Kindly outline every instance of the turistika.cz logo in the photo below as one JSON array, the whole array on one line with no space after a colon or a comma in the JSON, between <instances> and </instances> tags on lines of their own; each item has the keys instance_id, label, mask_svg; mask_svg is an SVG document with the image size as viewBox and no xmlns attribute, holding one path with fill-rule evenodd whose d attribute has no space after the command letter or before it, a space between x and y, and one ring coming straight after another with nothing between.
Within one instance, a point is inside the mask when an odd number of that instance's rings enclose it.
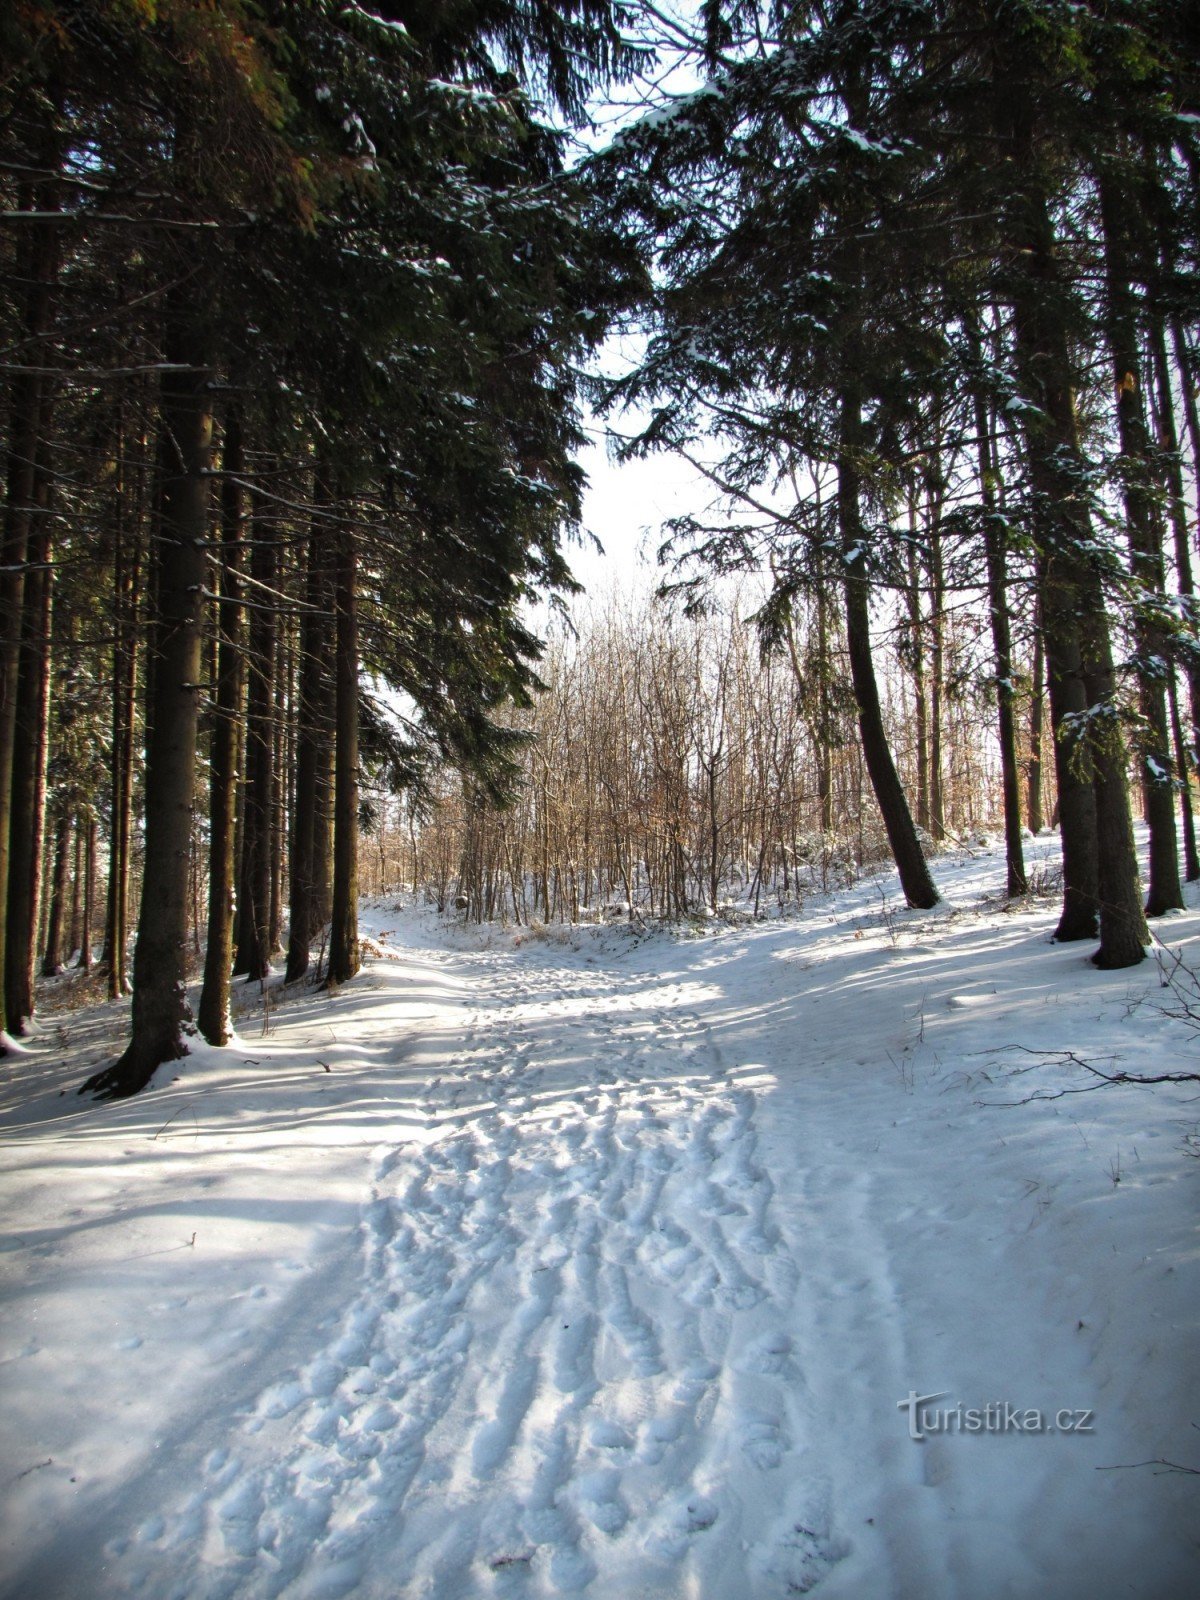
<instances>
[{"instance_id":1,"label":"turistika.cz logo","mask_svg":"<svg viewBox=\"0 0 1200 1600\"><path fill-rule=\"evenodd\" d=\"M965 1407L960 1403L947 1407L938 1407L935 1402L948 1398L948 1391L923 1394L910 1390L908 1396L896 1404L897 1408L908 1413L909 1438L918 1442L929 1436L955 1433L972 1434L1012 1434L1093 1433L1093 1410L1064 1408L1049 1412L1001 1401L990 1402L982 1407Z\"/></svg>"}]
</instances>

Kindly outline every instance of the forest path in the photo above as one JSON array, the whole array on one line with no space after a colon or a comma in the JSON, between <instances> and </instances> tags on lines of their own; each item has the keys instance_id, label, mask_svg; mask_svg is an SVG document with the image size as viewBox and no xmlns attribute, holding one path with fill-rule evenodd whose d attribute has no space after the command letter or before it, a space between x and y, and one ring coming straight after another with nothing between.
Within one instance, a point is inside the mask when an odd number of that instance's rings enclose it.
<instances>
[{"instance_id":1,"label":"forest path","mask_svg":"<svg viewBox=\"0 0 1200 1600\"><path fill-rule=\"evenodd\" d=\"M847 1552L834 1523L833 1485L820 1459L802 1348L817 1304L844 1305L835 1337L887 1324L874 1295L880 1249L854 1184L822 1200L823 1223L840 1239L836 1259L784 1235L776 1215L775 1180L759 1156L759 1101L776 1087L772 1073L725 1058L706 1015L706 987L688 976L555 965L552 949L534 949L516 966L510 950L442 954L443 973L462 998L422 1047L421 1138L376 1150L360 1221L360 1276L331 1336L257 1394L233 1437L212 1452L174 1510L107 1547L132 1590L191 1600L240 1596L632 1594L807 1593ZM372 1033L385 1037L387 1006L379 1002ZM401 960L375 980L404 982ZM825 1271L857 1286L851 1302ZM864 1372L883 1363L860 1350ZM802 1273L810 1306L798 1305Z\"/></svg>"},{"instance_id":2,"label":"forest path","mask_svg":"<svg viewBox=\"0 0 1200 1600\"><path fill-rule=\"evenodd\" d=\"M872 888L805 919L697 938L607 932L470 934L391 907L364 914L373 960L337 995L302 995L248 1026L234 1052L198 1052L149 1097L95 1110L42 1090L0 1134L29 1221L14 1244L5 1356L17 1476L3 1524L4 1600L75 1600L83 1571L92 1600L329 1600L467 1600L585 1594L592 1600L772 1600L816 1590L824 1600L968 1600L1175 1594L1192 1566L1186 1480L1096 1472L1111 1462L1187 1456L1187 1366L1157 1352L1190 1339L1184 1265L1194 1240L1171 1104L1109 1098L999 1110L1008 1042L1044 1043L1058 1016L1135 1050L1162 1050L1146 1011L1131 1021L1129 978L1102 978L1068 1014L1062 1008L1084 958L987 911L894 917ZM900 1404L911 1389L968 1405L997 1401L1089 1408L1104 1429L1082 1437L911 1438Z\"/></svg>"}]
</instances>

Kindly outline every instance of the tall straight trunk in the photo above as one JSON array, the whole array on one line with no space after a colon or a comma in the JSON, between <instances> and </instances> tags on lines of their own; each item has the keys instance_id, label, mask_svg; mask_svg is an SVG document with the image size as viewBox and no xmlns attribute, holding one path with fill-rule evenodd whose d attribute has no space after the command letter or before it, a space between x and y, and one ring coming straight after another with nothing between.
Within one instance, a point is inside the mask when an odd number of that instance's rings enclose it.
<instances>
[{"instance_id":1,"label":"tall straight trunk","mask_svg":"<svg viewBox=\"0 0 1200 1600\"><path fill-rule=\"evenodd\" d=\"M1139 702L1143 730L1141 746L1149 837L1149 880L1145 910L1152 917L1183 906L1175 815L1175 771L1165 682L1170 646L1159 618L1165 602L1165 576L1160 525L1155 504L1157 468L1143 405L1143 376L1129 261L1131 230L1141 222L1129 214L1120 184L1106 173L1100 183L1107 296L1106 315L1108 342L1113 368L1121 456L1120 460L1132 576L1136 588L1134 616Z\"/></svg>"},{"instance_id":2,"label":"tall straight trunk","mask_svg":"<svg viewBox=\"0 0 1200 1600\"><path fill-rule=\"evenodd\" d=\"M78 968L90 972L93 965L92 943L95 918L96 885L97 823L94 815L89 813L85 829L82 820L76 825L84 830L84 884L79 944Z\"/></svg>"},{"instance_id":3,"label":"tall straight trunk","mask_svg":"<svg viewBox=\"0 0 1200 1600\"><path fill-rule=\"evenodd\" d=\"M841 401L838 472L838 513L851 678L857 705L863 753L908 905L927 909L937 904L939 897L924 857L886 737L870 644L869 585L866 556L867 540L861 517L859 461L862 447L861 405L857 395L847 390Z\"/></svg>"},{"instance_id":4,"label":"tall straight trunk","mask_svg":"<svg viewBox=\"0 0 1200 1600\"><path fill-rule=\"evenodd\" d=\"M324 929L332 919L334 863L334 812L336 745L335 628L332 618L337 608L333 564L332 559L326 563L325 592L328 597L328 614L316 639L318 654L323 716L318 726L322 733L317 746L314 797L312 871L312 932Z\"/></svg>"},{"instance_id":5,"label":"tall straight trunk","mask_svg":"<svg viewBox=\"0 0 1200 1600\"><path fill-rule=\"evenodd\" d=\"M830 669L828 639L829 615L829 599L823 580L818 572L816 595L816 662L813 675L816 681L816 693L809 717L809 724L817 770L817 787L821 832L826 835L833 830L832 740L833 736L833 718L829 708L829 681ZM785 639L798 695L803 695L807 707L812 697L796 637L793 618L789 612L786 622ZM783 855L785 878L788 871L786 850ZM820 562L819 549L814 552L814 559Z\"/></svg>"},{"instance_id":6,"label":"tall straight trunk","mask_svg":"<svg viewBox=\"0 0 1200 1600\"><path fill-rule=\"evenodd\" d=\"M142 532L145 492L145 449L140 447L131 481L129 443L123 416L117 417L116 468L113 505L113 623L111 719L111 818L106 913L100 966L107 972L109 998L118 998L129 991L126 966L129 926L130 865L132 834L138 638L138 612L141 601Z\"/></svg>"},{"instance_id":7,"label":"tall straight trunk","mask_svg":"<svg viewBox=\"0 0 1200 1600\"><path fill-rule=\"evenodd\" d=\"M36 519L28 547L31 569L26 577L15 723L17 741L13 756L4 978L6 1028L14 1036L24 1034L34 1011L39 919L42 896L42 869L49 700L52 599L51 542L49 527L50 497L45 437L39 443L34 494Z\"/></svg>"},{"instance_id":8,"label":"tall straight trunk","mask_svg":"<svg viewBox=\"0 0 1200 1600\"><path fill-rule=\"evenodd\" d=\"M244 461L240 412L235 405L227 418L222 453L221 517L222 529L215 712L210 751L210 822L208 924L203 985L198 1010L198 1027L209 1044L224 1046L232 1035L231 992L235 891L235 842L239 741L244 685L240 567L244 512Z\"/></svg>"},{"instance_id":9,"label":"tall straight trunk","mask_svg":"<svg viewBox=\"0 0 1200 1600\"><path fill-rule=\"evenodd\" d=\"M36 898L34 935L33 942L36 953L44 951L49 929L49 915L53 889L54 852L47 848L48 840L43 840L39 853L39 891ZM39 963L35 953L35 970ZM31 988L34 981L31 976Z\"/></svg>"},{"instance_id":10,"label":"tall straight trunk","mask_svg":"<svg viewBox=\"0 0 1200 1600\"><path fill-rule=\"evenodd\" d=\"M66 939L69 953L82 950L82 921L84 886L83 878L85 841L85 832L82 817L77 815L73 837L73 857L71 873L71 894Z\"/></svg>"},{"instance_id":11,"label":"tall straight trunk","mask_svg":"<svg viewBox=\"0 0 1200 1600\"><path fill-rule=\"evenodd\" d=\"M1038 409L1024 414L1026 451L1032 494L1032 527L1036 551L1058 771L1065 888L1064 910L1058 937L1084 937L1098 905L1100 946L1093 959L1105 969L1129 966L1144 960L1147 939L1125 775L1125 751L1114 701L1115 683L1102 584L1092 559L1093 535L1089 515L1077 491L1084 465L1080 449L1061 283L1048 204L1040 186L1027 128L1018 126L1013 146L1019 180L1010 218L1017 265L1011 286L1016 363L1023 387Z\"/></svg>"},{"instance_id":12,"label":"tall straight trunk","mask_svg":"<svg viewBox=\"0 0 1200 1600\"><path fill-rule=\"evenodd\" d=\"M837 472L838 527L851 680L857 706L862 752L907 902L911 907L929 909L939 901L887 740L872 657L870 634L870 595L867 556L868 542L862 519L862 463L865 442L862 415L862 395L855 374L862 370L866 357L862 322L856 308L844 321L839 340L845 378L841 386L838 425ZM867 96L861 64L850 64L840 86L852 126L862 126ZM862 246L851 236L845 250L844 276L851 293L862 292ZM855 218L848 218L853 236Z\"/></svg>"},{"instance_id":13,"label":"tall straight trunk","mask_svg":"<svg viewBox=\"0 0 1200 1600\"><path fill-rule=\"evenodd\" d=\"M321 468L314 474L314 507L306 554L304 609L300 619L298 709L289 881L289 940L285 975L287 983L296 982L310 971L313 938L326 919L327 845L323 820L329 809L322 779L334 737L329 702L329 617L332 607L328 584L330 565L327 558L329 494Z\"/></svg>"},{"instance_id":14,"label":"tall straight trunk","mask_svg":"<svg viewBox=\"0 0 1200 1600\"><path fill-rule=\"evenodd\" d=\"M1058 823L1061 837L1064 889L1063 907L1054 937L1059 942L1094 938L1098 931L1100 888L1095 794L1080 739L1088 704L1083 675L1076 588L1065 553L1044 545L1037 552L1036 571L1056 779ZM1060 486L1035 480L1035 492L1045 505Z\"/></svg>"},{"instance_id":15,"label":"tall straight trunk","mask_svg":"<svg viewBox=\"0 0 1200 1600\"><path fill-rule=\"evenodd\" d=\"M1194 627L1200 618L1197 613L1194 578L1179 438L1172 392L1171 374L1162 321L1156 314L1151 317L1150 342L1155 382L1155 413L1167 492L1167 510L1172 530L1177 589L1184 602L1185 614ZM1192 733L1191 746L1194 761L1200 754L1200 663L1190 654L1185 663ZM1189 767L1181 769L1182 787L1187 788Z\"/></svg>"},{"instance_id":16,"label":"tall straight trunk","mask_svg":"<svg viewBox=\"0 0 1200 1600\"><path fill-rule=\"evenodd\" d=\"M1184 329L1180 323L1172 322L1172 340L1176 363L1179 371L1186 429L1191 447L1193 472L1195 479L1197 501L1200 505L1200 407L1197 402L1196 387L1192 354Z\"/></svg>"},{"instance_id":17,"label":"tall straight trunk","mask_svg":"<svg viewBox=\"0 0 1200 1600\"><path fill-rule=\"evenodd\" d=\"M1180 796L1184 842L1185 878L1189 883L1200 879L1200 853L1197 848L1195 820L1189 771L1189 760L1179 708L1176 678L1173 666L1167 679L1172 731L1177 768L1183 776L1180 788Z\"/></svg>"},{"instance_id":18,"label":"tall straight trunk","mask_svg":"<svg viewBox=\"0 0 1200 1600\"><path fill-rule=\"evenodd\" d=\"M67 952L63 949L70 866L71 838L71 819L65 808L56 819L55 837L47 929L42 964L42 976L54 976L63 970Z\"/></svg>"},{"instance_id":19,"label":"tall straight trunk","mask_svg":"<svg viewBox=\"0 0 1200 1600\"><path fill-rule=\"evenodd\" d=\"M32 528L37 519L37 461L48 418L49 381L40 373L16 373L9 396L3 539L0 543L0 910L7 909L10 891L10 842L13 838L12 803L16 751L22 623L25 612L26 564ZM51 326L59 260L58 226L29 224L18 257L18 280L23 286L21 329L24 344L32 353L31 367L43 364L42 342ZM18 209L51 211L59 206L57 184L42 192L27 184L18 193ZM9 916L0 914L0 976L8 973ZM47 131L42 164L57 171L58 154L49 152L56 139Z\"/></svg>"},{"instance_id":20,"label":"tall straight trunk","mask_svg":"<svg viewBox=\"0 0 1200 1600\"><path fill-rule=\"evenodd\" d=\"M940 528L941 508L940 493L931 485L927 498L927 532L929 556L930 637L929 758L929 799L930 831L936 842L944 841L947 835L944 789L943 758L943 713L945 666L945 589Z\"/></svg>"},{"instance_id":21,"label":"tall straight trunk","mask_svg":"<svg viewBox=\"0 0 1200 1600\"><path fill-rule=\"evenodd\" d=\"M991 442L992 424L983 394L977 391L974 397L975 426L978 437L978 471L982 503L989 614L996 668L997 730L1000 750L1006 850L1007 892L1010 898L1024 895L1027 891L1022 839L1019 774L1017 755L1014 671L1007 587L1008 524L999 507L999 470Z\"/></svg>"},{"instance_id":22,"label":"tall straight trunk","mask_svg":"<svg viewBox=\"0 0 1200 1600\"><path fill-rule=\"evenodd\" d=\"M292 722L291 718L294 668L293 627L285 619L277 667L275 692L273 765L276 776L270 834L270 873L269 954L274 955L282 946L284 875L284 855L287 838L289 787L287 776L291 769L290 749Z\"/></svg>"},{"instance_id":23,"label":"tall straight trunk","mask_svg":"<svg viewBox=\"0 0 1200 1600\"><path fill-rule=\"evenodd\" d=\"M161 518L155 550L152 704L148 706L149 732L145 780L145 849L142 894L134 961L132 1038L117 1063L89 1078L81 1089L107 1099L135 1094L148 1083L157 1067L186 1053L183 1029L190 1016L186 999L189 869L195 790L204 590L207 574L212 423L209 398L209 341L201 326L195 285L187 282L172 288L165 301L165 358L177 368L161 377Z\"/></svg>"},{"instance_id":24,"label":"tall straight trunk","mask_svg":"<svg viewBox=\"0 0 1200 1600\"><path fill-rule=\"evenodd\" d=\"M931 813L929 771L928 708L925 664L924 625L917 547L917 516L915 499L909 498L909 524L911 537L907 548L908 578L906 593L909 616L911 647L911 670L914 692L914 732L916 751L916 804L917 826L931 833Z\"/></svg>"},{"instance_id":25,"label":"tall straight trunk","mask_svg":"<svg viewBox=\"0 0 1200 1600\"><path fill-rule=\"evenodd\" d=\"M358 970L360 961L357 929L358 765L358 678L357 551L355 531L348 517L340 524L335 541L336 563L335 714L334 864L328 981L337 984L351 979Z\"/></svg>"},{"instance_id":26,"label":"tall straight trunk","mask_svg":"<svg viewBox=\"0 0 1200 1600\"><path fill-rule=\"evenodd\" d=\"M1028 826L1033 835L1040 833L1044 825L1042 776L1045 702L1045 652L1039 603L1035 608L1030 716L1030 753L1027 774L1027 788L1026 795Z\"/></svg>"},{"instance_id":27,"label":"tall straight trunk","mask_svg":"<svg viewBox=\"0 0 1200 1600\"><path fill-rule=\"evenodd\" d=\"M243 826L234 971L253 980L264 980L270 970L271 832L274 813L275 779L274 701L277 658L278 621L272 596L278 578L278 542L273 524L263 515L260 501L251 518L251 536L247 673L245 778L243 792Z\"/></svg>"},{"instance_id":28,"label":"tall straight trunk","mask_svg":"<svg viewBox=\"0 0 1200 1600\"><path fill-rule=\"evenodd\" d=\"M1178 429L1175 414L1171 372L1162 317L1151 313L1150 345L1154 376L1155 403L1153 409L1167 491L1167 511L1172 531L1177 590L1184 604L1184 613L1194 629L1198 620ZM1182 664L1188 691L1191 738L1186 737L1178 701L1175 668L1172 664L1167 681L1183 826L1186 881L1200 879L1200 851L1197 847L1191 776L1200 750L1200 665L1190 653Z\"/></svg>"},{"instance_id":29,"label":"tall straight trunk","mask_svg":"<svg viewBox=\"0 0 1200 1600\"><path fill-rule=\"evenodd\" d=\"M818 788L822 834L827 836L832 833L834 824L833 759L834 722L830 687L832 676L828 637L829 629L829 595L823 580L819 583L816 601L818 689L817 738Z\"/></svg>"},{"instance_id":30,"label":"tall straight trunk","mask_svg":"<svg viewBox=\"0 0 1200 1600\"><path fill-rule=\"evenodd\" d=\"M314 815L312 876L313 932L323 930L330 924L333 912L334 847L335 740L332 734L319 750ZM332 661L332 645L328 655Z\"/></svg>"}]
</instances>

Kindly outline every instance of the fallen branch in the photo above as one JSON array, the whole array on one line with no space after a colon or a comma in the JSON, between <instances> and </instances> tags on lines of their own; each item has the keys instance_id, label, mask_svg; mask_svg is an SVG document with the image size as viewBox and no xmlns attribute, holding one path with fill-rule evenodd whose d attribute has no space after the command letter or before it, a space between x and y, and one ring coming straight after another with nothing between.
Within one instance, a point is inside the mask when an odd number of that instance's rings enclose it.
<instances>
[{"instance_id":1,"label":"fallen branch","mask_svg":"<svg viewBox=\"0 0 1200 1600\"><path fill-rule=\"evenodd\" d=\"M977 1101L979 1105L1009 1107L1041 1100L1052 1100L1069 1095L1091 1092L1112 1085L1135 1085L1144 1086L1168 1083L1200 1083L1200 1072L1172 1072L1157 1074L1140 1074L1123 1071L1105 1072L1071 1050L1054 1051L1036 1050L1021 1045L1013 1044L978 1053L992 1055L1006 1051L1017 1052L1036 1058L1029 1067L1013 1069L1014 1073L1022 1075L1040 1066L1071 1065L1080 1068L1099 1081L1079 1086L1065 1086L1052 1090L1038 1090L1030 1095L1014 1101Z\"/></svg>"}]
</instances>

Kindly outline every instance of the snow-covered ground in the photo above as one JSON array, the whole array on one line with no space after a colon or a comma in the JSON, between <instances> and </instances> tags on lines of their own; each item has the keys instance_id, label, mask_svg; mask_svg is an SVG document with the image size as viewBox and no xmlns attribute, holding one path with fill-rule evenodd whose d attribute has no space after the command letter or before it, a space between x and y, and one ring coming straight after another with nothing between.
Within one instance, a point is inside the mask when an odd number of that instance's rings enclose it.
<instances>
[{"instance_id":1,"label":"snow-covered ground","mask_svg":"<svg viewBox=\"0 0 1200 1600\"><path fill-rule=\"evenodd\" d=\"M197 1052L132 1103L93 1107L72 1092L120 1038L121 1006L64 1016L5 1075L0 1141L9 1224L3 1260L3 1592L8 1597L361 1597L682 1596L729 1600L817 1593L825 1600L1170 1597L1199 1592L1200 1477L1153 1464L1200 1467L1199 1084L1049 1095L1096 1081L1048 1053L1067 1049L1108 1071L1200 1070L1200 1037L1155 967L1101 975L1080 948L1047 944L1055 913L999 910L1000 858L982 853L938 865L949 906L907 913L886 878L812 905L802 918L689 937L612 930L468 932L381 902L363 912L377 953L353 985L245 1016L236 1049ZM1169 945L1200 965L1200 913L1159 925ZM909 1437L913 1391L955 1429ZM1012 1429L1036 1407L1055 1431Z\"/></svg>"}]
</instances>

